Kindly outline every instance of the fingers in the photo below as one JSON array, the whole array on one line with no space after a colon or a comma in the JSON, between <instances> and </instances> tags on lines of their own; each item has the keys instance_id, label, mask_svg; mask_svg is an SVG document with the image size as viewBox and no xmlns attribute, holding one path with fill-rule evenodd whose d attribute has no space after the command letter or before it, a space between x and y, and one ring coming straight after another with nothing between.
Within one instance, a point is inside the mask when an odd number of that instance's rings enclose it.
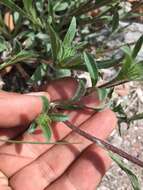
<instances>
[{"instance_id":1,"label":"fingers","mask_svg":"<svg viewBox=\"0 0 143 190\"><path fill-rule=\"evenodd\" d=\"M70 165L81 153L83 151L92 143L80 136L76 133L72 132L65 139L66 141L73 142L82 142L81 144L71 145L56 145L52 147L49 151L44 154L32 163L19 172L10 179L11 184L15 190L19 189L20 182L26 184L25 188L32 190L34 190L36 185L38 190L42 190L48 185L58 178L62 173L66 171L66 170ZM100 112L95 115L80 126L82 130L85 130L86 132L96 136L99 138L105 139L111 132L114 128L116 124L116 119L114 115L110 110L105 110L107 111ZM30 176L34 177L33 178L33 181L29 181ZM23 190L22 187L21 190Z\"/></svg>"},{"instance_id":2,"label":"fingers","mask_svg":"<svg viewBox=\"0 0 143 190\"><path fill-rule=\"evenodd\" d=\"M7 93L8 94L4 93L4 96L1 92L0 101L1 108L0 111L0 127L4 128L8 127L8 128L22 125L22 126L26 125L34 119L37 115L41 113L42 109L42 101L40 97L24 95ZM48 93L47 92L46 96L49 97Z\"/></svg>"},{"instance_id":3,"label":"fingers","mask_svg":"<svg viewBox=\"0 0 143 190\"><path fill-rule=\"evenodd\" d=\"M40 97L36 97L35 95L31 96L16 94L18 93L13 93L1 92L0 95L0 102L1 106L0 115L0 139L7 140L11 138L13 138L19 135L24 132L27 127L26 125L28 124L41 112L42 108L42 101ZM38 96L42 95L49 97L48 93L43 93L43 92L39 94L38 95ZM3 146L1 145L6 144L2 141L0 141L0 146Z\"/></svg>"},{"instance_id":4,"label":"fingers","mask_svg":"<svg viewBox=\"0 0 143 190\"><path fill-rule=\"evenodd\" d=\"M67 77L68 78L59 79L51 82L51 83L45 85L40 89L43 91L44 91L48 92L51 98L51 101L60 100L65 100L71 98L75 93L78 85L77 81L71 78Z\"/></svg>"},{"instance_id":5,"label":"fingers","mask_svg":"<svg viewBox=\"0 0 143 190\"><path fill-rule=\"evenodd\" d=\"M48 150L53 146L51 145L37 145L25 144L21 145L7 144L0 148L0 169L5 172L6 175L9 176L13 175L17 170L19 170L36 158L41 154ZM51 139L51 143L55 141L60 140L70 133L71 130L67 127L66 127L64 123L60 122L59 123L55 123L52 128L53 134ZM90 117L93 112L89 111L84 111L80 110L82 111L74 111L70 112L70 121L77 124L77 126L84 122ZM18 140L29 141L37 141L44 142L46 138L43 138L43 136L40 131L39 133L31 134L26 133ZM98 104L98 103L95 93L91 95L82 99L83 104L91 106ZM16 165L13 163L17 163Z\"/></svg>"},{"instance_id":6,"label":"fingers","mask_svg":"<svg viewBox=\"0 0 143 190\"><path fill-rule=\"evenodd\" d=\"M100 182L101 179L106 172L109 168L111 163L111 161L107 154L104 150L99 147L95 145L91 145L85 150L77 160L76 162L72 164L68 170L67 170L63 176L62 176L51 185L44 190L57 190L61 189L72 190L95 190Z\"/></svg>"},{"instance_id":7,"label":"fingers","mask_svg":"<svg viewBox=\"0 0 143 190\"><path fill-rule=\"evenodd\" d=\"M9 184L7 176L5 176L0 170L0 190L12 190L9 186Z\"/></svg>"},{"instance_id":8,"label":"fingers","mask_svg":"<svg viewBox=\"0 0 143 190\"><path fill-rule=\"evenodd\" d=\"M0 127L5 128L15 127L18 126L22 125L23 126L27 124L33 120L42 110L42 103L41 98L35 96L40 95L41 97L41 93L37 93L32 96L31 92L31 96L16 94L18 93L8 93L3 91L1 92L0 93L0 103L1 107L0 112ZM52 102L54 100L65 99L69 98L73 96L75 92L77 87L77 83L76 81L71 79L72 78L66 78L68 79L63 79L55 81L54 81L48 85L45 85L42 89L49 92L44 94L49 100L51 96L51 98Z\"/></svg>"},{"instance_id":9,"label":"fingers","mask_svg":"<svg viewBox=\"0 0 143 190\"><path fill-rule=\"evenodd\" d=\"M0 115L0 125L3 129L1 129L0 132L0 136L1 138L6 140L10 138L13 138L20 134L21 132L25 130L24 124L29 123L27 122L31 121L41 112L42 106L41 98L34 96L41 96L41 92L39 93L30 93L28 97L24 95L22 95L15 93L11 93L3 91L1 91L0 94L0 102L1 106ZM43 94L49 98L49 94L51 95L51 101L59 99L69 98L73 96L77 87L77 83L74 79L66 78L68 79L63 79L56 81L54 81L48 85L46 85L41 89L45 90L49 90L49 93L47 93ZM19 127L12 129L4 129L5 128L15 127L18 125ZM2 142L0 142L0 145L5 144ZM34 97L31 96L33 95Z\"/></svg>"},{"instance_id":10,"label":"fingers","mask_svg":"<svg viewBox=\"0 0 143 190\"><path fill-rule=\"evenodd\" d=\"M1 139L7 141L5 140L11 139L15 137L20 135L25 131L26 127L21 128L23 127L14 127L16 128L13 127L11 128L1 128L0 131L0 149L1 147L1 146L5 145L5 142L3 141L1 141Z\"/></svg>"}]
</instances>

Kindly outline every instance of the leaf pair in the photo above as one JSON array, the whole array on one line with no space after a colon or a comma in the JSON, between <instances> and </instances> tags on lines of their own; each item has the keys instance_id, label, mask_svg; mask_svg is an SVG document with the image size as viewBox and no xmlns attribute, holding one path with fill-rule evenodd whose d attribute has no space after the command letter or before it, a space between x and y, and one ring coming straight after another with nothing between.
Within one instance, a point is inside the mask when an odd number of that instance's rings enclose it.
<instances>
[{"instance_id":1,"label":"leaf pair","mask_svg":"<svg viewBox=\"0 0 143 190\"><path fill-rule=\"evenodd\" d=\"M98 76L98 71L95 60L94 59L92 55L88 53L84 53L84 61L86 66L91 78L92 84L92 86L95 86L98 80L99 74Z\"/></svg>"},{"instance_id":2,"label":"leaf pair","mask_svg":"<svg viewBox=\"0 0 143 190\"><path fill-rule=\"evenodd\" d=\"M0 65L0 70L4 69L4 68L15 64L23 61L29 60L29 59L37 57L37 55L32 52L24 50L21 50L20 52L15 55L11 57L3 63Z\"/></svg>"},{"instance_id":3,"label":"leaf pair","mask_svg":"<svg viewBox=\"0 0 143 190\"><path fill-rule=\"evenodd\" d=\"M117 164L128 176L131 182L131 184L134 190L141 190L140 187L140 186L137 176L127 167L119 157L114 154L113 154L110 152L109 154L113 161L117 163Z\"/></svg>"},{"instance_id":4,"label":"leaf pair","mask_svg":"<svg viewBox=\"0 0 143 190\"><path fill-rule=\"evenodd\" d=\"M42 112L30 126L28 130L29 133L34 133L38 126L40 127L43 133L43 134L48 141L50 140L52 135L52 131L51 126L52 122L63 122L68 120L69 119L67 115L65 115L57 113L48 113L50 109L50 103L48 99L46 97L42 96L41 96L43 108L42 107Z\"/></svg>"},{"instance_id":5,"label":"leaf pair","mask_svg":"<svg viewBox=\"0 0 143 190\"><path fill-rule=\"evenodd\" d=\"M0 53L7 49L7 47L5 39L2 37L0 37Z\"/></svg>"},{"instance_id":6,"label":"leaf pair","mask_svg":"<svg viewBox=\"0 0 143 190\"><path fill-rule=\"evenodd\" d=\"M50 23L47 23L48 30L50 38L51 44L52 54L54 62L58 64L58 63L60 64L62 63L63 65L65 61L72 57L76 54L76 48L71 44L73 44L73 40L75 36L76 32L76 19L74 16L73 18L70 25L68 30L65 36L63 42L55 31Z\"/></svg>"},{"instance_id":7,"label":"leaf pair","mask_svg":"<svg viewBox=\"0 0 143 190\"><path fill-rule=\"evenodd\" d=\"M137 42L133 50L131 51L132 50L128 47L126 47L122 48L123 51L125 55L125 57L122 64L122 67L118 74L113 80L108 83L113 84L114 84L122 82L137 81L143 80L143 64L142 62L138 62L136 58L142 46L143 42L143 35L142 35Z\"/></svg>"},{"instance_id":8,"label":"leaf pair","mask_svg":"<svg viewBox=\"0 0 143 190\"><path fill-rule=\"evenodd\" d=\"M32 3L34 2L31 0L23 0L24 8L26 10L21 9L19 6L14 3L14 1L10 0L1 0L0 3L1 3L8 7L9 8L13 11L19 12L21 15L25 17L29 20L36 26L37 26L37 25L41 27L39 28L43 28L43 24L42 24L40 19L38 18L35 8L34 8Z\"/></svg>"}]
</instances>

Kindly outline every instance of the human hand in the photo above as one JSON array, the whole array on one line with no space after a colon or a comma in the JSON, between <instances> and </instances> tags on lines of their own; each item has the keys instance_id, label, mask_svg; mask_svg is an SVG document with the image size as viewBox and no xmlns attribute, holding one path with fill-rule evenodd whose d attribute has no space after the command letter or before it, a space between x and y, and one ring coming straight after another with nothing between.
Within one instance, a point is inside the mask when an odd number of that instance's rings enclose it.
<instances>
[{"instance_id":1,"label":"human hand","mask_svg":"<svg viewBox=\"0 0 143 190\"><path fill-rule=\"evenodd\" d=\"M79 190L94 190L98 185L102 177L108 169L110 167L111 161L106 152L102 149L76 133L71 131L64 123L61 122L52 124L53 128L52 142L63 139L69 142L81 142L80 144L58 145L38 145L24 144L20 145L8 144L1 144L0 149L0 169L9 179L9 185L14 190L61 190L59 189L68 190L76 189ZM1 107L0 114L0 126L2 127L0 130L0 138L14 138L18 136L18 140L29 141L37 141L44 142L45 140L40 131L39 131L34 134L23 133L28 123L34 119L42 111L42 103L40 97L32 95L31 96L5 93L1 93L0 98L0 103ZM77 111L77 110L68 112L70 118L70 122L79 127L88 133L105 140L110 134L116 125L116 118L113 112L108 109L93 115L93 111ZM42 90L47 91L46 96L50 97L51 101L64 99L64 100L73 96L77 87L77 83L71 79L67 78L56 81L44 87ZM99 102L95 94L85 97L81 101L86 105L91 106L99 104ZM4 185L0 184L0 190L8 190L8 188Z\"/></svg>"}]
</instances>

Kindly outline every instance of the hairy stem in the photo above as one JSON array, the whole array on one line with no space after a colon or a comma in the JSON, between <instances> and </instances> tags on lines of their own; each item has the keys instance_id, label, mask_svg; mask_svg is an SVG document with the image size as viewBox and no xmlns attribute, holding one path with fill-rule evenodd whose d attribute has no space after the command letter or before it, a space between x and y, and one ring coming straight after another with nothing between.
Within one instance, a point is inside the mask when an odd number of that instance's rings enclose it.
<instances>
[{"instance_id":1,"label":"hairy stem","mask_svg":"<svg viewBox=\"0 0 143 190\"><path fill-rule=\"evenodd\" d=\"M122 150L107 142L103 140L89 134L78 128L72 124L68 121L66 121L65 124L71 129L76 132L80 135L91 141L95 143L101 147L107 150L117 154L131 162L141 167L143 167L143 161L142 161L131 155Z\"/></svg>"},{"instance_id":2,"label":"hairy stem","mask_svg":"<svg viewBox=\"0 0 143 190\"><path fill-rule=\"evenodd\" d=\"M0 139L0 142L8 143L15 144L34 144L32 145L36 144L34 145L43 144L55 144L53 145L58 144L56 145L63 144L79 144L82 142L76 142L78 143L74 142L75 143L69 142L71 143L64 141L50 142L43 142L29 141L25 141L11 140Z\"/></svg>"}]
</instances>

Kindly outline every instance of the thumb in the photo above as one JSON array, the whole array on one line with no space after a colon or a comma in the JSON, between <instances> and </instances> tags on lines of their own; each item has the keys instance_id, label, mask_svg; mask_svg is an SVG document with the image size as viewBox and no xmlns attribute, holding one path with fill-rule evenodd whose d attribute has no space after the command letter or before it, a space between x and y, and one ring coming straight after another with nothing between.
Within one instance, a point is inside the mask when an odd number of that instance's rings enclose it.
<instances>
[{"instance_id":1,"label":"thumb","mask_svg":"<svg viewBox=\"0 0 143 190\"><path fill-rule=\"evenodd\" d=\"M0 127L2 128L6 128L19 126L23 126L28 124L33 120L41 113L42 109L42 104L43 104L42 100L40 96L46 96L49 100L50 98L50 97L48 93L44 92L33 93L27 94L19 94L15 93L1 92L0 95L0 103L1 107L0 112Z\"/></svg>"}]
</instances>

